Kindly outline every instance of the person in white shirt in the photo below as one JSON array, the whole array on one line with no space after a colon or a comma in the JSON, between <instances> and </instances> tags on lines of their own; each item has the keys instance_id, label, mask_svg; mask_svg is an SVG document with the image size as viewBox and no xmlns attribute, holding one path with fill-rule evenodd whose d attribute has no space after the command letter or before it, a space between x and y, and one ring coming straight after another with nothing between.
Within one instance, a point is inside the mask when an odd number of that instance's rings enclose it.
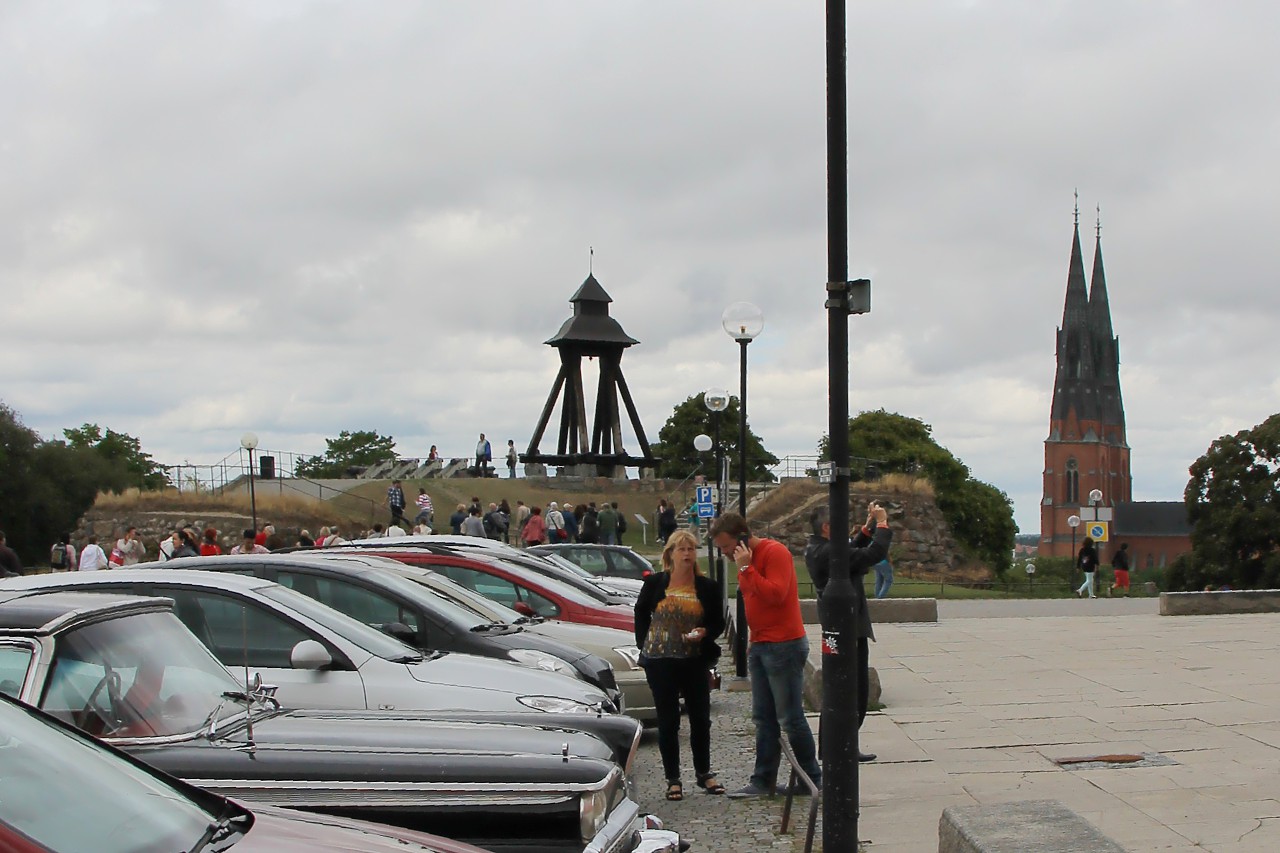
<instances>
[{"instance_id":1,"label":"person in white shirt","mask_svg":"<svg viewBox=\"0 0 1280 853\"><path fill-rule=\"evenodd\" d=\"M545 519L549 544L563 541L560 531L564 530L565 524L564 517L556 502L553 501L548 504L548 511Z\"/></svg>"},{"instance_id":2,"label":"person in white shirt","mask_svg":"<svg viewBox=\"0 0 1280 853\"><path fill-rule=\"evenodd\" d=\"M140 562L145 553L145 545L137 535L137 528L131 526L126 531L124 537L117 540L115 547L121 553L123 560L122 567L132 566Z\"/></svg>"},{"instance_id":3,"label":"person in white shirt","mask_svg":"<svg viewBox=\"0 0 1280 853\"><path fill-rule=\"evenodd\" d=\"M97 543L97 535L91 535L81 552L78 567L78 571L93 571L107 569L109 564L106 555L103 550Z\"/></svg>"},{"instance_id":4,"label":"person in white shirt","mask_svg":"<svg viewBox=\"0 0 1280 853\"><path fill-rule=\"evenodd\" d=\"M230 554L234 555L247 554L270 553L269 549L264 546L258 545L254 541L256 534L253 529L245 529L242 534L242 543L232 548Z\"/></svg>"},{"instance_id":5,"label":"person in white shirt","mask_svg":"<svg viewBox=\"0 0 1280 853\"><path fill-rule=\"evenodd\" d=\"M385 530L385 537L402 537L407 535L406 531L397 524L392 524Z\"/></svg>"}]
</instances>

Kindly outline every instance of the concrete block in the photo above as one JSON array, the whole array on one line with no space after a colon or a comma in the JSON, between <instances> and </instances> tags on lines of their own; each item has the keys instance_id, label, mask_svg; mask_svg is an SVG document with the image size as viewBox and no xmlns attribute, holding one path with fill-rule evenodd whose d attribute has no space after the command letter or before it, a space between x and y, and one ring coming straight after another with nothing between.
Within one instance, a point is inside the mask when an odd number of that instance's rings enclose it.
<instances>
[{"instance_id":1,"label":"concrete block","mask_svg":"<svg viewBox=\"0 0 1280 853\"><path fill-rule=\"evenodd\" d=\"M939 853L1124 853L1124 849L1090 823L1058 801L1040 800L945 808L939 826Z\"/></svg>"},{"instance_id":2,"label":"concrete block","mask_svg":"<svg viewBox=\"0 0 1280 853\"><path fill-rule=\"evenodd\" d=\"M936 598L887 598L885 599L869 599L868 605L872 623L938 622ZM820 624L820 619L816 599L802 599L800 603L803 622L807 624Z\"/></svg>"},{"instance_id":3,"label":"concrete block","mask_svg":"<svg viewBox=\"0 0 1280 853\"><path fill-rule=\"evenodd\" d=\"M1280 612L1280 590L1231 590L1233 591L1165 592L1160 594L1160 615L1212 615L1246 613L1271 613Z\"/></svg>"},{"instance_id":4,"label":"concrete block","mask_svg":"<svg viewBox=\"0 0 1280 853\"><path fill-rule=\"evenodd\" d=\"M823 682L821 669L811 661L807 661L804 674L803 692L805 705L812 712L821 711L823 699ZM879 674L875 667L869 667L869 707L874 707L881 702L882 690Z\"/></svg>"}]
</instances>

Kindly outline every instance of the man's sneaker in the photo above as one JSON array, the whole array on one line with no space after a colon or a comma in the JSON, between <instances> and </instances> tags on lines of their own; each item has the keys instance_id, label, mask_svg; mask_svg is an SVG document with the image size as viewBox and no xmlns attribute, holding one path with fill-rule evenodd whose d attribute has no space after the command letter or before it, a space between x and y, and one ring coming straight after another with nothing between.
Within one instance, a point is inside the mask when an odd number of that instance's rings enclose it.
<instances>
[{"instance_id":1,"label":"man's sneaker","mask_svg":"<svg viewBox=\"0 0 1280 853\"><path fill-rule=\"evenodd\" d=\"M803 782L797 782L794 786L779 785L776 790L777 796L787 796L789 792L793 797L808 796L812 795L809 789ZM819 791L822 784L818 783Z\"/></svg>"},{"instance_id":2,"label":"man's sneaker","mask_svg":"<svg viewBox=\"0 0 1280 853\"><path fill-rule=\"evenodd\" d=\"M858 762L870 762L875 761L877 757L876 754L859 752L858 755Z\"/></svg>"},{"instance_id":3,"label":"man's sneaker","mask_svg":"<svg viewBox=\"0 0 1280 853\"><path fill-rule=\"evenodd\" d=\"M753 782L742 788L732 791L727 794L728 797L737 799L746 798L773 797L775 793L774 789L762 787Z\"/></svg>"}]
</instances>

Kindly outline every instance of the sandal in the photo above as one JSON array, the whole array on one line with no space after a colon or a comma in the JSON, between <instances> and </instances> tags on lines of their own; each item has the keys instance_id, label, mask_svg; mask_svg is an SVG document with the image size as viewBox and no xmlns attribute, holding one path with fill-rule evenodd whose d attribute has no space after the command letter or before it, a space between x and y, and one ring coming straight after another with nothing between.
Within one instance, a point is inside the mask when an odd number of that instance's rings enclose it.
<instances>
[{"instance_id":1,"label":"sandal","mask_svg":"<svg viewBox=\"0 0 1280 853\"><path fill-rule=\"evenodd\" d=\"M697 783L698 787L702 788L706 794L721 795L725 794L726 789L724 785L718 782L715 773L698 774Z\"/></svg>"},{"instance_id":2,"label":"sandal","mask_svg":"<svg viewBox=\"0 0 1280 853\"><path fill-rule=\"evenodd\" d=\"M665 796L666 801L679 801L683 800L683 789L681 780L668 781L668 787Z\"/></svg>"}]
</instances>

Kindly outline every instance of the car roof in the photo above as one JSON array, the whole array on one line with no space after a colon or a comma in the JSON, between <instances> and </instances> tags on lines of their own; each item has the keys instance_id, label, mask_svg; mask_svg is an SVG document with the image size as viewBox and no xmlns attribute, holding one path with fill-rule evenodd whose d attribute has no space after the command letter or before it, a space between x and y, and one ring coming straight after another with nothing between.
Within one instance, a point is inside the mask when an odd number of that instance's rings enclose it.
<instances>
[{"instance_id":1,"label":"car roof","mask_svg":"<svg viewBox=\"0 0 1280 853\"><path fill-rule=\"evenodd\" d=\"M194 569L142 568L133 567L93 572L70 572L55 574L29 575L0 582L0 595L9 590L35 590L56 589L62 586L81 586L86 584L115 583L132 581L186 583L205 585L210 583L214 573ZM251 591L277 585L272 582L252 576L223 573L218 573L217 585L222 588L240 591ZM139 565L164 565L168 564L148 563Z\"/></svg>"},{"instance_id":2,"label":"car roof","mask_svg":"<svg viewBox=\"0 0 1280 853\"><path fill-rule=\"evenodd\" d=\"M119 610L171 610L174 603L169 599L104 592L64 591L36 591L5 591L0 598L0 626L7 630L12 630L48 633L64 625L88 617Z\"/></svg>"},{"instance_id":3,"label":"car roof","mask_svg":"<svg viewBox=\"0 0 1280 853\"><path fill-rule=\"evenodd\" d=\"M579 603L602 608L608 606L608 602L598 601L567 581L555 576L541 573L509 560L503 555L481 550L470 552L451 551L442 553L424 549L388 547L381 549L388 553L422 554L425 550L431 557L443 560L458 560L490 566L532 587Z\"/></svg>"}]
</instances>

